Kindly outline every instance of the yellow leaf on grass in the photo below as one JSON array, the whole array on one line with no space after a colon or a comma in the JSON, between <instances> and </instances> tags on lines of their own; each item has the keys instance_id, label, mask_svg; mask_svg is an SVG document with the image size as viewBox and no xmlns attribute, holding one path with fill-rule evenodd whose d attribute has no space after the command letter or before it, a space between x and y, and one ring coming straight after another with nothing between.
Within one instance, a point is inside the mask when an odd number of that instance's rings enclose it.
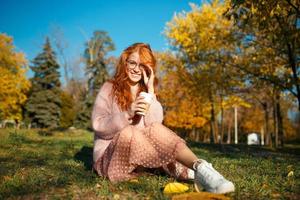
<instances>
[{"instance_id":1,"label":"yellow leaf on grass","mask_svg":"<svg viewBox=\"0 0 300 200\"><path fill-rule=\"evenodd\" d=\"M129 182L132 183L139 183L138 179L130 179Z\"/></svg>"},{"instance_id":2,"label":"yellow leaf on grass","mask_svg":"<svg viewBox=\"0 0 300 200\"><path fill-rule=\"evenodd\" d=\"M168 183L165 187L164 190L164 193L170 194L171 193L180 193L185 192L190 188L187 185L176 182L172 183Z\"/></svg>"},{"instance_id":3,"label":"yellow leaf on grass","mask_svg":"<svg viewBox=\"0 0 300 200\"><path fill-rule=\"evenodd\" d=\"M120 195L118 194L114 194L113 199L115 200L119 200L120 199Z\"/></svg>"},{"instance_id":4,"label":"yellow leaf on grass","mask_svg":"<svg viewBox=\"0 0 300 200\"><path fill-rule=\"evenodd\" d=\"M217 194L206 192L200 192L198 193L194 192L190 192L192 193L188 193L176 195L172 197L172 200L201 200L199 199L206 200L230 200L230 198L225 196L226 195L221 194Z\"/></svg>"},{"instance_id":5,"label":"yellow leaf on grass","mask_svg":"<svg viewBox=\"0 0 300 200\"><path fill-rule=\"evenodd\" d=\"M294 174L294 172L292 171L290 171L287 176L288 177L292 177Z\"/></svg>"}]
</instances>

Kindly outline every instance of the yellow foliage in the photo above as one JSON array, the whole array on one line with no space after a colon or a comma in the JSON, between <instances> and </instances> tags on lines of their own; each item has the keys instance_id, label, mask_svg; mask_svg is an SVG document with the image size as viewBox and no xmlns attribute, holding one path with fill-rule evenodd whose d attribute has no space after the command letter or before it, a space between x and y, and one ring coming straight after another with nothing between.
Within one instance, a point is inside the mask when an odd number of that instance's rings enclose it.
<instances>
[{"instance_id":1,"label":"yellow foliage","mask_svg":"<svg viewBox=\"0 0 300 200\"><path fill-rule=\"evenodd\" d=\"M172 21L167 24L166 35L174 46L181 46L185 51L191 60L197 60L195 57L199 51L208 51L219 50L223 48L231 48L228 44L224 43L224 38L230 38L231 31L234 24L232 20L229 20L223 16L224 12L230 7L229 2L221 3L218 1L213 1L212 4L205 4L201 7L197 7L195 4L191 4L192 11L187 13L182 13L175 15Z\"/></svg>"},{"instance_id":2,"label":"yellow foliage","mask_svg":"<svg viewBox=\"0 0 300 200\"><path fill-rule=\"evenodd\" d=\"M164 77L162 77L161 89L160 90L159 95L163 103L164 108L166 109L164 121L168 126L179 128L191 129L195 127L199 128L204 126L207 122L209 118L209 106L205 102L205 98L198 95L187 85L189 82L189 76L186 72L184 68L180 67L180 61L167 55L161 55L165 62L170 62L162 67L165 71ZM178 66L173 69L167 68L166 65L171 66ZM185 79L184 83L180 80Z\"/></svg>"},{"instance_id":3,"label":"yellow foliage","mask_svg":"<svg viewBox=\"0 0 300 200\"><path fill-rule=\"evenodd\" d=\"M251 109L245 108L239 109L239 113L241 116L240 121L240 125L243 130L247 133L254 132L260 132L261 128L264 124L265 123L264 118L264 114L262 110L258 107L257 106L253 106Z\"/></svg>"},{"instance_id":4,"label":"yellow foliage","mask_svg":"<svg viewBox=\"0 0 300 200\"><path fill-rule=\"evenodd\" d=\"M168 73L163 81L163 88L169 88L162 92L163 100L167 106L165 117L166 124L170 126L190 129L194 127L201 128L211 119L211 110L213 104L215 116L221 106L216 106L217 100L216 93L222 84L223 91L230 84L238 84L230 80L225 80L224 72L228 73L227 66L227 60L223 59L222 62L216 60L225 50L229 51L234 48L232 40L234 22L223 15L230 6L228 1L221 1L215 0L208 4L204 4L200 7L194 4L190 4L192 10L189 12L183 12L175 15L171 22L167 23L167 27L165 33L167 37L170 41L171 45L179 48L180 55L184 55L183 61L177 61L169 57L163 59L169 60L165 66L170 68ZM187 63L191 66L186 67ZM172 66L176 66L174 70Z\"/></svg>"},{"instance_id":5,"label":"yellow foliage","mask_svg":"<svg viewBox=\"0 0 300 200\"><path fill-rule=\"evenodd\" d=\"M14 52L13 39L5 34L0 34L0 96L0 119L7 119L22 120L22 110L21 106L25 103L26 99L27 99L26 94L29 90L30 86L30 82L26 78L25 74L27 69L27 62L23 53Z\"/></svg>"},{"instance_id":6,"label":"yellow foliage","mask_svg":"<svg viewBox=\"0 0 300 200\"><path fill-rule=\"evenodd\" d=\"M251 104L246 102L246 101L241 98L240 97L231 95L227 99L223 101L223 105L222 105L224 109L230 108L236 106L241 106L246 108L250 108L251 106Z\"/></svg>"}]
</instances>

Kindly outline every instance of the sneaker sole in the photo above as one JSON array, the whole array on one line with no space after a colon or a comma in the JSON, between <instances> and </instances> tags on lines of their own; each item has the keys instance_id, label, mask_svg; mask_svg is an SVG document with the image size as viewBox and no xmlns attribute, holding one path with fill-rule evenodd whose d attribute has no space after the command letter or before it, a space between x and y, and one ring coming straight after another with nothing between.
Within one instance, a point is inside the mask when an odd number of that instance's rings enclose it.
<instances>
[{"instance_id":1,"label":"sneaker sole","mask_svg":"<svg viewBox=\"0 0 300 200\"><path fill-rule=\"evenodd\" d=\"M196 183L194 183L194 187L196 191L197 192L201 192L203 190L201 189L200 189Z\"/></svg>"},{"instance_id":2,"label":"sneaker sole","mask_svg":"<svg viewBox=\"0 0 300 200\"><path fill-rule=\"evenodd\" d=\"M234 188L233 182L232 184L231 182L227 184L226 187L221 188L216 191L216 193L221 194L223 194L233 192L235 191L235 186Z\"/></svg>"},{"instance_id":3,"label":"sneaker sole","mask_svg":"<svg viewBox=\"0 0 300 200\"><path fill-rule=\"evenodd\" d=\"M215 191L206 191L208 192L218 194L224 194L232 192L236 191L235 190L235 188L233 184L232 187L224 189L225 190ZM198 192L202 192L203 189L202 188L200 189L196 183L194 183L194 187L197 193Z\"/></svg>"}]
</instances>

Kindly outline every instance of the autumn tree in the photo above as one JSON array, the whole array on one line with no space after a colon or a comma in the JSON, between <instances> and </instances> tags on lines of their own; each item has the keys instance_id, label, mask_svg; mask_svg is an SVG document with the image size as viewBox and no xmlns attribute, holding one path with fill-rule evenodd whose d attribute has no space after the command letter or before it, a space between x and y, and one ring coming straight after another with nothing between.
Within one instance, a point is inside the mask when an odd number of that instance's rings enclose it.
<instances>
[{"instance_id":1,"label":"autumn tree","mask_svg":"<svg viewBox=\"0 0 300 200\"><path fill-rule=\"evenodd\" d=\"M300 137L300 132L299 130L300 124L299 117L297 120L297 113L300 113L295 111L297 111L297 105L292 97L292 94L288 93L286 93L281 97L280 102L282 112L282 116L284 135L284 142L290 141L294 139L299 139ZM298 130L297 128L298 126Z\"/></svg>"},{"instance_id":2,"label":"autumn tree","mask_svg":"<svg viewBox=\"0 0 300 200\"><path fill-rule=\"evenodd\" d=\"M235 19L235 24L243 33L246 47L244 52L241 52L242 56L237 59L244 60L248 59L247 64L237 65L235 66L244 71L253 79L257 78L273 87L273 111L275 131L275 146L283 145L284 137L284 127L280 102L284 93L289 92L298 102L298 113L300 110L300 81L299 77L300 71L300 39L299 22L298 24L300 6L299 1L295 0L278 1L274 0L266 1L267 0L260 1L256 0L252 1L238 0L240 1L231 1L233 6L224 13L227 16Z\"/></svg>"},{"instance_id":3,"label":"autumn tree","mask_svg":"<svg viewBox=\"0 0 300 200\"><path fill-rule=\"evenodd\" d=\"M298 109L300 112L300 81L299 77L300 71L300 33L299 29L300 7L300 2L297 0L286 0L282 1L272 0L255 0L251 1L243 0L232 0L232 6L224 14L230 17L234 17L236 22L236 26L243 30L248 41L249 46L256 50L263 48L268 49L264 52L269 52L275 54L276 56L269 57L268 61L273 60L272 64L276 64L276 72L271 71L268 73L257 73L257 71L248 70L247 73L250 73L269 83L274 85L282 91L289 91L298 101ZM252 65L257 65L257 61L253 60Z\"/></svg>"},{"instance_id":4,"label":"autumn tree","mask_svg":"<svg viewBox=\"0 0 300 200\"><path fill-rule=\"evenodd\" d=\"M225 133L225 128L227 128L227 143L231 143L232 134L232 130L234 127L234 132L238 132L234 134L238 134L241 126L241 115L242 115L240 111L243 110L248 109L252 107L252 105L249 101L243 94L244 93L240 93L234 95L232 94L228 96L227 95L221 103L223 112L222 110L221 114L225 115L222 117L224 121L225 122L223 128L222 125L223 130L220 135L220 143L224 143ZM235 114L237 114L237 119L235 119ZM238 141L238 138L234 138L234 139Z\"/></svg>"},{"instance_id":5,"label":"autumn tree","mask_svg":"<svg viewBox=\"0 0 300 200\"><path fill-rule=\"evenodd\" d=\"M15 47L13 44L13 39L5 34L0 34L0 120L14 120L19 122L23 119L22 112L22 108L27 98L26 94L30 88L30 82L26 78L27 65L27 61L24 54L20 52L16 52Z\"/></svg>"},{"instance_id":6,"label":"autumn tree","mask_svg":"<svg viewBox=\"0 0 300 200\"><path fill-rule=\"evenodd\" d=\"M186 71L182 62L169 52L157 54L161 78L159 94L160 100L164 106L165 115L164 118L164 122L167 126L180 131L181 132L189 132L185 135L190 135L196 139L200 137L199 133L199 129L205 126L209 120L209 109L207 109L207 100L201 96L197 96L193 90L193 86L189 84L190 75ZM202 137L206 137L203 134Z\"/></svg>"},{"instance_id":7,"label":"autumn tree","mask_svg":"<svg viewBox=\"0 0 300 200\"><path fill-rule=\"evenodd\" d=\"M56 128L60 126L61 108L61 91L60 86L61 84L59 79L60 75L59 70L59 66L56 60L55 54L51 47L50 42L48 38L46 38L42 53L37 55L32 62L34 64L29 68L34 72L34 76L31 79L32 86L28 100L25 107L26 109L26 114L29 119L34 126L42 128Z\"/></svg>"},{"instance_id":8,"label":"autumn tree","mask_svg":"<svg viewBox=\"0 0 300 200\"><path fill-rule=\"evenodd\" d=\"M181 13L175 16L172 21L167 24L166 35L170 42L173 51L177 53L176 56L182 60L187 71L190 75L198 94L208 98L210 110L211 141L217 142L219 132L217 116L219 112L223 113L222 103L227 97L227 96L236 92L236 88L243 86L243 74L237 69L232 68L230 64L233 60L232 54L236 53L239 40L239 32L235 29L233 21L224 17L223 13L229 8L229 4L215 1L210 4L203 4L201 7L191 4L192 11Z\"/></svg>"}]
</instances>

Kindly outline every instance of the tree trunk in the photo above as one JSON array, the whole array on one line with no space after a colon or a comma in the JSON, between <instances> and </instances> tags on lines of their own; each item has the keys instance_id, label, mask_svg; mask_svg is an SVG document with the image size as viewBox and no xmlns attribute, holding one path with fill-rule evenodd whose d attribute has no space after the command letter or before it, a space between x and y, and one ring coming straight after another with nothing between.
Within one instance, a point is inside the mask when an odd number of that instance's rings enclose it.
<instances>
[{"instance_id":1,"label":"tree trunk","mask_svg":"<svg viewBox=\"0 0 300 200\"><path fill-rule=\"evenodd\" d=\"M284 141L283 143L284 139L283 124L283 122L281 113L280 100L280 92L277 92L276 95L276 115L277 121L276 119L277 123L277 148L279 143L280 143L280 146L283 147Z\"/></svg>"},{"instance_id":2,"label":"tree trunk","mask_svg":"<svg viewBox=\"0 0 300 200\"><path fill-rule=\"evenodd\" d=\"M231 117L228 124L227 137L227 144L230 144L231 142L231 134L232 122Z\"/></svg>"},{"instance_id":3,"label":"tree trunk","mask_svg":"<svg viewBox=\"0 0 300 200\"><path fill-rule=\"evenodd\" d=\"M266 145L271 146L272 146L272 141L271 134L269 130L269 112L268 103L266 102L261 105L263 105L264 115L265 120L264 121L264 134L266 138L265 137Z\"/></svg>"},{"instance_id":4,"label":"tree trunk","mask_svg":"<svg viewBox=\"0 0 300 200\"><path fill-rule=\"evenodd\" d=\"M274 97L273 95L273 114L274 124L274 128L275 144L275 148L279 147L278 146L278 123L277 119L278 121L277 114L277 108L276 104L277 106L276 99L277 101L276 97L276 93ZM277 91L274 90L275 94Z\"/></svg>"},{"instance_id":5,"label":"tree trunk","mask_svg":"<svg viewBox=\"0 0 300 200\"><path fill-rule=\"evenodd\" d=\"M199 134L200 136L199 129L197 127L195 130L195 134L194 138L198 138L197 142L199 142Z\"/></svg>"},{"instance_id":6,"label":"tree trunk","mask_svg":"<svg viewBox=\"0 0 300 200\"><path fill-rule=\"evenodd\" d=\"M235 136L234 141L235 139L234 143L237 144L238 142L238 119L237 114L238 110L237 112L237 106L234 106L234 120L235 132Z\"/></svg>"},{"instance_id":7,"label":"tree trunk","mask_svg":"<svg viewBox=\"0 0 300 200\"><path fill-rule=\"evenodd\" d=\"M284 34L283 35L284 38L287 51L286 50L286 55L288 58L288 62L290 67L292 71L292 85L295 86L295 92L293 86L290 90L293 95L296 96L298 103L298 109L300 112L300 86L298 74L298 66L297 60L299 56L299 54L297 54L298 48L299 50L299 45L297 40L296 37L292 37L292 30L294 29L298 29L297 26L298 16L297 16L292 20L295 20L293 24L294 27L292 29L287 27L283 25L285 23L278 17L276 17L277 21L280 26L281 29ZM279 53L281 53L283 49L279 48ZM291 5L294 5L289 1L287 2ZM296 9L297 12L299 12L299 9ZM296 7L291 6L294 8Z\"/></svg>"},{"instance_id":8,"label":"tree trunk","mask_svg":"<svg viewBox=\"0 0 300 200\"><path fill-rule=\"evenodd\" d=\"M287 46L288 52L289 63L293 73L292 72L293 82L295 85L296 91L296 95L298 102L298 111L300 111L300 86L298 74L297 70L296 61L296 56L294 56L294 52L292 46L292 45L287 42Z\"/></svg>"},{"instance_id":9,"label":"tree trunk","mask_svg":"<svg viewBox=\"0 0 300 200\"><path fill-rule=\"evenodd\" d=\"M262 147L265 143L264 140L265 136L264 129L266 128L262 127L261 128L261 140L260 144Z\"/></svg>"},{"instance_id":10,"label":"tree trunk","mask_svg":"<svg viewBox=\"0 0 300 200\"><path fill-rule=\"evenodd\" d=\"M210 95L210 99L211 109L211 113L210 128L210 141L211 143L215 143L217 142L216 133L217 135L216 131L217 133L215 122L215 116L214 103L213 98L211 93Z\"/></svg>"},{"instance_id":11,"label":"tree trunk","mask_svg":"<svg viewBox=\"0 0 300 200\"><path fill-rule=\"evenodd\" d=\"M224 131L224 111L222 103L223 105L223 98L221 94L220 99L221 97L221 114L220 129L221 133L220 134L221 136L219 142L220 143L222 144L223 143Z\"/></svg>"},{"instance_id":12,"label":"tree trunk","mask_svg":"<svg viewBox=\"0 0 300 200\"><path fill-rule=\"evenodd\" d=\"M195 127L194 126L190 132L189 136L189 140L190 139L195 141L196 135Z\"/></svg>"}]
</instances>

